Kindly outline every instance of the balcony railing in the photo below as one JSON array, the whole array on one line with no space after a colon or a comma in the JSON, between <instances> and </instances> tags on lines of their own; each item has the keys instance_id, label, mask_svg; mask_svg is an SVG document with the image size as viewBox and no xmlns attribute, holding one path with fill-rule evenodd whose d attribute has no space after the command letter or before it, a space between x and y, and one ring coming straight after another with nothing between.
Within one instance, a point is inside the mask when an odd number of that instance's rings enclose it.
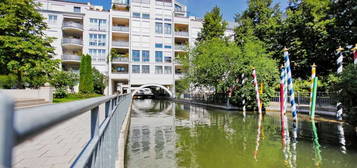
<instances>
[{"instance_id":1,"label":"balcony railing","mask_svg":"<svg viewBox=\"0 0 357 168\"><path fill-rule=\"evenodd\" d=\"M112 71L113 74L128 74L128 71Z\"/></svg>"},{"instance_id":2,"label":"balcony railing","mask_svg":"<svg viewBox=\"0 0 357 168\"><path fill-rule=\"evenodd\" d=\"M129 42L127 41L112 41L112 46L119 47L129 47Z\"/></svg>"},{"instance_id":3,"label":"balcony railing","mask_svg":"<svg viewBox=\"0 0 357 168\"><path fill-rule=\"evenodd\" d=\"M82 45L83 43L81 39L71 38L63 38L62 43L63 44L69 44Z\"/></svg>"},{"instance_id":4,"label":"balcony railing","mask_svg":"<svg viewBox=\"0 0 357 168\"><path fill-rule=\"evenodd\" d=\"M176 8L173 10L176 12L186 13L186 11L184 9Z\"/></svg>"},{"instance_id":5,"label":"balcony railing","mask_svg":"<svg viewBox=\"0 0 357 168\"><path fill-rule=\"evenodd\" d=\"M113 26L112 29L112 31L118 31L125 32L129 32L129 27L127 26Z\"/></svg>"},{"instance_id":6,"label":"balcony railing","mask_svg":"<svg viewBox=\"0 0 357 168\"><path fill-rule=\"evenodd\" d=\"M73 22L64 22L63 24L63 28L75 28L83 30L83 25L81 23Z\"/></svg>"},{"instance_id":7,"label":"balcony railing","mask_svg":"<svg viewBox=\"0 0 357 168\"><path fill-rule=\"evenodd\" d=\"M176 44L175 46L175 50L185 50L186 49L186 45L184 45Z\"/></svg>"},{"instance_id":8,"label":"balcony railing","mask_svg":"<svg viewBox=\"0 0 357 168\"><path fill-rule=\"evenodd\" d=\"M65 54L62 56L62 60L69 61L80 61L81 60L81 56L70 54Z\"/></svg>"},{"instance_id":9,"label":"balcony railing","mask_svg":"<svg viewBox=\"0 0 357 168\"><path fill-rule=\"evenodd\" d=\"M129 61L128 57L114 57L113 59L112 57L112 62L129 62Z\"/></svg>"},{"instance_id":10,"label":"balcony railing","mask_svg":"<svg viewBox=\"0 0 357 168\"><path fill-rule=\"evenodd\" d=\"M133 0L130 2L136 3L149 4L150 4L150 0Z\"/></svg>"},{"instance_id":11,"label":"balcony railing","mask_svg":"<svg viewBox=\"0 0 357 168\"><path fill-rule=\"evenodd\" d=\"M181 31L176 31L175 34L177 36L183 36L188 37L189 36L189 32Z\"/></svg>"}]
</instances>

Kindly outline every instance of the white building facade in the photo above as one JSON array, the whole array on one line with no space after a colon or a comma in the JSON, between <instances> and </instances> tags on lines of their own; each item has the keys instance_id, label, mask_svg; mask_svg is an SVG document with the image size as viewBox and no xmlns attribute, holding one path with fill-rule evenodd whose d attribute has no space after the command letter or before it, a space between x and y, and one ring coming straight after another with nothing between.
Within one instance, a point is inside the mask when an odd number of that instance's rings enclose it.
<instances>
[{"instance_id":1,"label":"white building facade","mask_svg":"<svg viewBox=\"0 0 357 168\"><path fill-rule=\"evenodd\" d=\"M47 20L49 28L46 32L47 35L56 38L53 43L55 49L56 59L61 59L63 70L79 72L79 67L81 54L88 54L92 56L92 65L102 73L109 77L109 82L105 93L109 95L116 93L126 93L135 91L144 87L153 86L158 86L170 91L175 96L175 81L183 77L182 70L182 66L176 61L176 57L180 54L185 54L187 47L193 45L202 27L202 21L193 17L187 16L187 7L174 0L130 0L112 0L112 8L108 11L103 10L102 6L95 6L85 3L72 2L59 0L36 0L42 4L39 10ZM231 35L234 30L228 29L226 34Z\"/></svg>"}]
</instances>

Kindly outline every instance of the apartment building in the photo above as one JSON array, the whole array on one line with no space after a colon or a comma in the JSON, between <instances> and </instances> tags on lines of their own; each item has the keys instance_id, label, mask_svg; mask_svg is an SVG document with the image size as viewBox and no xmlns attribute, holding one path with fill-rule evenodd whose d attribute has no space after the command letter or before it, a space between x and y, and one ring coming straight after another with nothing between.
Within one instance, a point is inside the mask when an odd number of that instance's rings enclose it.
<instances>
[{"instance_id":1,"label":"apartment building","mask_svg":"<svg viewBox=\"0 0 357 168\"><path fill-rule=\"evenodd\" d=\"M154 86L162 88L172 95L175 96L175 81L183 77L182 70L182 66L175 60L178 55L186 53L186 48L193 45L202 27L202 20L196 18L188 15L186 6L174 0L112 0L112 8L104 11L102 6L95 6L88 3L82 3L59 0L36 0L43 5L38 9L47 20L49 28L46 32L47 35L56 38L52 45L55 47L56 58L62 60L62 66L63 70L78 72L81 55L81 53L92 55L92 65L102 73L109 77L109 82L106 94L134 92L144 87ZM226 32L227 37L233 34L232 25Z\"/></svg>"}]
</instances>

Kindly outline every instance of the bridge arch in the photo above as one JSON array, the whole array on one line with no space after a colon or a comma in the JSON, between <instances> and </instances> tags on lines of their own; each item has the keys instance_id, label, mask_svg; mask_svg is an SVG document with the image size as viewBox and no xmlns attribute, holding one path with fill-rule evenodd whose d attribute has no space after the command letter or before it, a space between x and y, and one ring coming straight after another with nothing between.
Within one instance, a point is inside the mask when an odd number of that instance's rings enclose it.
<instances>
[{"instance_id":1,"label":"bridge arch","mask_svg":"<svg viewBox=\"0 0 357 168\"><path fill-rule=\"evenodd\" d=\"M167 88L159 84L146 84L144 85L143 85L136 89L132 94L133 96L140 90L144 88L150 87L152 86L161 88L167 92L170 96L171 98L173 97L173 93Z\"/></svg>"}]
</instances>

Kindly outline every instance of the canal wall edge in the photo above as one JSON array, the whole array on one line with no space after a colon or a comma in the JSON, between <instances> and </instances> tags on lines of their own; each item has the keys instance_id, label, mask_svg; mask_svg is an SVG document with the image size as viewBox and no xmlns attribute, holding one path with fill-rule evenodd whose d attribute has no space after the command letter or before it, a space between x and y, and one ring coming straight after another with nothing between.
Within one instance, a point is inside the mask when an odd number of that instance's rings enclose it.
<instances>
[{"instance_id":1,"label":"canal wall edge","mask_svg":"<svg viewBox=\"0 0 357 168\"><path fill-rule=\"evenodd\" d=\"M130 121L131 113L132 99L131 99L127 114L126 115L125 120L124 118L123 124L120 131L120 134L118 142L118 156L117 161L115 167L116 168L124 168L125 166L125 150L128 134L129 133Z\"/></svg>"}]
</instances>

